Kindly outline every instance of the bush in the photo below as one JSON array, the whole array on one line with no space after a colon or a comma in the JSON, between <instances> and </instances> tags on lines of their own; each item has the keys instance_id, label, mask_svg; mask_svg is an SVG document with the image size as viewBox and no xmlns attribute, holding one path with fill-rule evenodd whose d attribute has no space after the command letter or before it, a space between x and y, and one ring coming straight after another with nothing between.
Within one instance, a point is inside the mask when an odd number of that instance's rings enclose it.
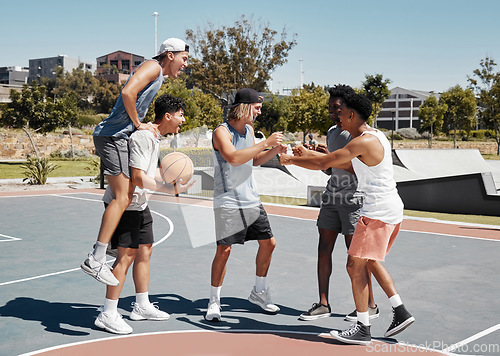
<instances>
[{"instance_id":1,"label":"bush","mask_svg":"<svg viewBox=\"0 0 500 356\"><path fill-rule=\"evenodd\" d=\"M49 155L53 159L73 159L71 149L67 150L54 152ZM86 150L78 149L74 149L74 159L83 158L87 158L91 157L91 154Z\"/></svg>"},{"instance_id":2,"label":"bush","mask_svg":"<svg viewBox=\"0 0 500 356\"><path fill-rule=\"evenodd\" d=\"M397 134L402 137L408 139L420 139L421 137L416 128L402 128L397 130L396 129L396 134Z\"/></svg>"},{"instance_id":3,"label":"bush","mask_svg":"<svg viewBox=\"0 0 500 356\"><path fill-rule=\"evenodd\" d=\"M28 157L26 162L20 166L25 170L24 175L27 177L22 180L24 181L28 180L28 183L34 185L45 185L49 174L51 172L58 168L58 166L54 164L50 163L49 159L45 157L39 159L35 157L35 158Z\"/></svg>"},{"instance_id":4,"label":"bush","mask_svg":"<svg viewBox=\"0 0 500 356\"><path fill-rule=\"evenodd\" d=\"M108 116L105 114L90 115L88 114L81 114L83 115L78 115L77 119L77 123L76 126L80 127L91 126L95 126L105 118Z\"/></svg>"}]
</instances>

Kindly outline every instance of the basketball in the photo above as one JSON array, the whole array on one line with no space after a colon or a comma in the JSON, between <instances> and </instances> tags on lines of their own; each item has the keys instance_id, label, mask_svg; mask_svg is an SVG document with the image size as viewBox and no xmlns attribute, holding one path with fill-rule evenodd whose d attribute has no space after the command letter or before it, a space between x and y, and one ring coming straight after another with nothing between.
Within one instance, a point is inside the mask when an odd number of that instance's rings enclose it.
<instances>
[{"instance_id":1,"label":"basketball","mask_svg":"<svg viewBox=\"0 0 500 356\"><path fill-rule=\"evenodd\" d=\"M166 155L161 161L160 169L162 178L165 182L169 184L173 184L181 178L184 184L188 182L192 178L194 171L194 166L192 161L186 154L179 152L173 152Z\"/></svg>"}]
</instances>

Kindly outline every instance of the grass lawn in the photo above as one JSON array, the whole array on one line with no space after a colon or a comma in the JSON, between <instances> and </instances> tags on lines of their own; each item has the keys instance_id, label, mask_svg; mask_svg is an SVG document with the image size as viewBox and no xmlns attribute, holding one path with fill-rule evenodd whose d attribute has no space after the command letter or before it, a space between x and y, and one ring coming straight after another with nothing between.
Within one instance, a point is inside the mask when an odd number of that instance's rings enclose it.
<instances>
[{"instance_id":1,"label":"grass lawn","mask_svg":"<svg viewBox=\"0 0 500 356\"><path fill-rule=\"evenodd\" d=\"M51 160L50 162L57 165L57 169L50 173L50 177L66 177L89 176L94 176L98 174L98 170L92 164L91 160ZM2 161L4 162L0 162L0 179L26 178L23 173L24 171L21 166L24 162L21 161L9 162Z\"/></svg>"}]
</instances>

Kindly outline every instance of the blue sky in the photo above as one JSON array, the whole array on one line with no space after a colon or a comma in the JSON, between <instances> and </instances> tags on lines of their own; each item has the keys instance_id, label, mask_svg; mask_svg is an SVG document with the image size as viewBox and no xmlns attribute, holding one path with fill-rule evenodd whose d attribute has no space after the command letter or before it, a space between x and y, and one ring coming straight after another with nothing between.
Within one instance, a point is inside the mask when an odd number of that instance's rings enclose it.
<instances>
[{"instance_id":1,"label":"blue sky","mask_svg":"<svg viewBox=\"0 0 500 356\"><path fill-rule=\"evenodd\" d=\"M154 23L153 12L158 11L158 45L168 37L184 38L186 29L203 28L209 21L216 25L231 25L243 14L268 22L273 29L281 31L285 26L289 35L297 34L297 45L290 53L287 63L273 74L272 91L298 87L301 79L301 62L304 82L325 85L343 83L358 87L366 75L379 73L391 81L390 88L397 86L409 89L442 92L457 84L466 87L468 76L479 66L480 60L488 56L500 63L500 0L422 0L418 1L388 0L268 0L264 2L250 2L211 0L158 1L100 0L73 1L63 0L26 0L22 4L11 0L2 4L2 20L0 24L0 66L27 66L30 58L52 57L62 54L93 62L98 57L117 50L122 50L150 58L154 51Z\"/></svg>"}]
</instances>

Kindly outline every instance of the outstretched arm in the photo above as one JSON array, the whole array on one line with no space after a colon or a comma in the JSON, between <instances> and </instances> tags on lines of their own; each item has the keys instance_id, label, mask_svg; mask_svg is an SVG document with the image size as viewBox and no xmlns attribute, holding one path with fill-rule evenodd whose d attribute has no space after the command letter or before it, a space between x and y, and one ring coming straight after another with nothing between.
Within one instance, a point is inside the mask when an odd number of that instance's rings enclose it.
<instances>
[{"instance_id":1,"label":"outstretched arm","mask_svg":"<svg viewBox=\"0 0 500 356\"><path fill-rule=\"evenodd\" d=\"M281 156L280 161L282 165L286 165L293 164L305 168L313 170L325 170L330 167L338 168L347 170L352 167L351 160L356 157L363 155L366 149L364 142L364 137L361 136L352 140L344 147L328 154L322 154L315 152L308 152L305 150L303 154L299 156L283 155Z\"/></svg>"},{"instance_id":2,"label":"outstretched arm","mask_svg":"<svg viewBox=\"0 0 500 356\"><path fill-rule=\"evenodd\" d=\"M239 150L237 150L232 143L232 137L226 128L221 126L215 130L213 134L213 140L214 148L218 150L226 161L233 166L238 166L243 164L252 159L258 158L257 156L268 147L275 146L281 142L282 138L282 133L274 133L267 139L254 145L254 146Z\"/></svg>"}]
</instances>

